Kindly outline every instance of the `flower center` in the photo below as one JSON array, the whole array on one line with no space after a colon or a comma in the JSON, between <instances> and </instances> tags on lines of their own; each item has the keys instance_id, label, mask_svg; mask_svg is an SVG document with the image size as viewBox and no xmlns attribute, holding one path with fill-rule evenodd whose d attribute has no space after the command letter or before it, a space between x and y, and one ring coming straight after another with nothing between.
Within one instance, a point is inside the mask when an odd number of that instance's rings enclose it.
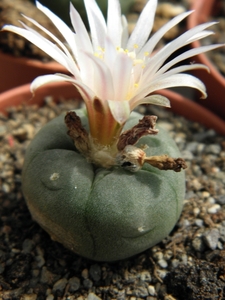
<instances>
[{"instance_id":1,"label":"flower center","mask_svg":"<svg viewBox=\"0 0 225 300\"><path fill-rule=\"evenodd\" d=\"M125 98L127 100L131 99L132 97L140 86L140 81L142 77L142 72L146 65L146 61L149 57L149 53L145 52L142 57L138 57L138 48L139 48L138 44L134 44L132 50L130 51L119 46L116 47L116 51L119 53L123 53L125 54L131 59L133 68L132 69L130 76L130 85L127 91L127 94ZM106 49L102 47L99 46L97 50L94 54L97 57L102 60L104 60L105 56Z\"/></svg>"},{"instance_id":2,"label":"flower center","mask_svg":"<svg viewBox=\"0 0 225 300\"><path fill-rule=\"evenodd\" d=\"M116 47L116 51L122 53L120 52L127 54L128 57L132 59L134 67L135 66L139 64L143 69L145 66L145 61L147 57L148 55L149 57L149 53L147 52L144 53L144 57L141 59L142 58L137 58L137 53L136 49L138 49L138 45L136 44L133 45L134 50L132 51L127 50L129 49L123 49L123 48L118 46ZM103 60L104 60L105 50L105 48L99 46L97 50L94 54L97 57Z\"/></svg>"}]
</instances>

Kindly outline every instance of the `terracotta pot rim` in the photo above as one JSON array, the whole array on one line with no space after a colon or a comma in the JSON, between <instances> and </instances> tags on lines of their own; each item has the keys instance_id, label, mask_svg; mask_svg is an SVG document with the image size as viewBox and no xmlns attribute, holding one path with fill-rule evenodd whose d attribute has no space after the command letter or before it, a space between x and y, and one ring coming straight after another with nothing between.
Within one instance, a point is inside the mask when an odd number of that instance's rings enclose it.
<instances>
[{"instance_id":1,"label":"terracotta pot rim","mask_svg":"<svg viewBox=\"0 0 225 300\"><path fill-rule=\"evenodd\" d=\"M32 104L36 104L40 106L44 103L44 96L53 96L54 101L61 96L66 99L70 98L74 98L81 99L80 95L76 88L72 85L68 83L53 83L45 86L37 90L33 99L30 90L30 84L26 84L12 89L0 94L0 112L6 113L7 107L12 106L17 106L23 103L26 105ZM216 115L207 109L183 96L175 92L168 90L162 90L158 92L163 95L169 99L171 103L171 110L177 114L185 117L190 120L200 123L211 129L213 129L219 133L225 135L225 122Z\"/></svg>"},{"instance_id":2,"label":"terracotta pot rim","mask_svg":"<svg viewBox=\"0 0 225 300\"><path fill-rule=\"evenodd\" d=\"M195 11L188 17L187 21L187 25L188 29L190 29L200 24L200 23L207 22L209 15L210 17L210 12L212 8L215 1L216 0L200 0L196 1L193 1L190 9ZM197 54L197 58L198 57L200 62L208 66L210 70L211 75L215 77L219 83L225 87L225 78L214 65L210 60L205 53ZM200 41L195 41L191 44L193 48L199 48L201 45Z\"/></svg>"},{"instance_id":3,"label":"terracotta pot rim","mask_svg":"<svg viewBox=\"0 0 225 300\"><path fill-rule=\"evenodd\" d=\"M6 61L13 61L17 64L20 65L24 65L35 68L40 69L51 72L55 72L56 69L59 72L66 73L64 72L68 73L68 71L61 65L58 62L54 61L44 62L40 60L34 58L18 57L12 55L4 52L0 51L0 56Z\"/></svg>"}]
</instances>

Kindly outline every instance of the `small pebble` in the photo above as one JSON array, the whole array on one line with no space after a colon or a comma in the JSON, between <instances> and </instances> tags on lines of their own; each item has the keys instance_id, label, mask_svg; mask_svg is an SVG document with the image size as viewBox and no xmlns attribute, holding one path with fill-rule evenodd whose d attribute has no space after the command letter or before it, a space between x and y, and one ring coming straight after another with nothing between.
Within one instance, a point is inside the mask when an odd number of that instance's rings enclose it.
<instances>
[{"instance_id":1,"label":"small pebble","mask_svg":"<svg viewBox=\"0 0 225 300\"><path fill-rule=\"evenodd\" d=\"M186 147L185 146L186 150L187 150L191 152L192 153L196 154L197 148L199 144L199 143L195 141L190 141L192 142L187 142Z\"/></svg>"},{"instance_id":2,"label":"small pebble","mask_svg":"<svg viewBox=\"0 0 225 300\"><path fill-rule=\"evenodd\" d=\"M101 298L100 298L96 295L93 293L89 293L87 299L88 300L101 300Z\"/></svg>"},{"instance_id":3,"label":"small pebble","mask_svg":"<svg viewBox=\"0 0 225 300\"><path fill-rule=\"evenodd\" d=\"M209 208L208 207L208 211L207 209L208 213L213 214L217 213L221 208L222 207L218 204L215 204Z\"/></svg>"},{"instance_id":4,"label":"small pebble","mask_svg":"<svg viewBox=\"0 0 225 300\"><path fill-rule=\"evenodd\" d=\"M180 153L182 153L182 158L186 160L190 160L189 161L193 160L194 157L191 151L187 150L184 150Z\"/></svg>"},{"instance_id":5,"label":"small pebble","mask_svg":"<svg viewBox=\"0 0 225 300\"><path fill-rule=\"evenodd\" d=\"M193 210L194 216L197 217L199 215L200 211L201 210L197 207L196 206Z\"/></svg>"},{"instance_id":6,"label":"small pebble","mask_svg":"<svg viewBox=\"0 0 225 300\"><path fill-rule=\"evenodd\" d=\"M182 258L181 256L182 260L182 263L186 265L188 260L188 258L186 254L182 254Z\"/></svg>"},{"instance_id":7,"label":"small pebble","mask_svg":"<svg viewBox=\"0 0 225 300\"><path fill-rule=\"evenodd\" d=\"M135 290L134 291L134 295L137 297L144 298L148 296L149 294L148 289L144 286L136 286Z\"/></svg>"},{"instance_id":8,"label":"small pebble","mask_svg":"<svg viewBox=\"0 0 225 300\"><path fill-rule=\"evenodd\" d=\"M71 278L70 278L68 282L69 284L69 291L73 293L73 292L77 291L80 287L80 279L77 277L73 277Z\"/></svg>"},{"instance_id":9,"label":"small pebble","mask_svg":"<svg viewBox=\"0 0 225 300\"><path fill-rule=\"evenodd\" d=\"M201 237L195 237L192 242L192 246L196 251L203 252L205 250L205 246L203 241Z\"/></svg>"},{"instance_id":10,"label":"small pebble","mask_svg":"<svg viewBox=\"0 0 225 300\"><path fill-rule=\"evenodd\" d=\"M195 223L198 227L202 227L204 223L205 222L201 219L197 219L199 218L195 219Z\"/></svg>"},{"instance_id":11,"label":"small pebble","mask_svg":"<svg viewBox=\"0 0 225 300\"><path fill-rule=\"evenodd\" d=\"M171 250L166 250L164 254L164 259L166 260L170 260L171 258L172 256L173 258L173 251Z\"/></svg>"},{"instance_id":12,"label":"small pebble","mask_svg":"<svg viewBox=\"0 0 225 300\"><path fill-rule=\"evenodd\" d=\"M151 275L149 271L142 271L140 275L140 279L143 281L147 282L151 282Z\"/></svg>"},{"instance_id":13,"label":"small pebble","mask_svg":"<svg viewBox=\"0 0 225 300\"><path fill-rule=\"evenodd\" d=\"M64 288L65 289L67 282L68 282L66 278L63 278L59 280L54 284L52 291L54 292L58 291L63 292Z\"/></svg>"},{"instance_id":14,"label":"small pebble","mask_svg":"<svg viewBox=\"0 0 225 300\"><path fill-rule=\"evenodd\" d=\"M158 260L163 259L163 253L161 252L157 252L155 253L154 253L153 257Z\"/></svg>"},{"instance_id":15,"label":"small pebble","mask_svg":"<svg viewBox=\"0 0 225 300\"><path fill-rule=\"evenodd\" d=\"M43 265L44 267L45 261L45 260L43 256L38 255L35 257L36 263L37 261L37 265L40 269Z\"/></svg>"},{"instance_id":16,"label":"small pebble","mask_svg":"<svg viewBox=\"0 0 225 300\"><path fill-rule=\"evenodd\" d=\"M92 264L89 270L90 277L95 281L99 281L101 278L101 269L99 265L98 264L94 264L93 266Z\"/></svg>"},{"instance_id":17,"label":"small pebble","mask_svg":"<svg viewBox=\"0 0 225 300\"><path fill-rule=\"evenodd\" d=\"M82 270L81 276L85 279L86 279L90 276L89 275L88 269L83 269L85 270Z\"/></svg>"},{"instance_id":18,"label":"small pebble","mask_svg":"<svg viewBox=\"0 0 225 300\"><path fill-rule=\"evenodd\" d=\"M171 264L173 268L176 268L180 263L181 262L177 259L172 259Z\"/></svg>"},{"instance_id":19,"label":"small pebble","mask_svg":"<svg viewBox=\"0 0 225 300\"><path fill-rule=\"evenodd\" d=\"M151 296L155 296L156 293L155 288L153 285L149 285L148 287L148 291Z\"/></svg>"},{"instance_id":20,"label":"small pebble","mask_svg":"<svg viewBox=\"0 0 225 300\"><path fill-rule=\"evenodd\" d=\"M214 154L216 155L220 154L221 150L221 146L216 144L210 144L212 145L207 145L205 148L205 152L208 154Z\"/></svg>"},{"instance_id":21,"label":"small pebble","mask_svg":"<svg viewBox=\"0 0 225 300\"><path fill-rule=\"evenodd\" d=\"M25 239L22 246L22 251L25 253L30 253L34 246L34 242L33 241L29 239Z\"/></svg>"},{"instance_id":22,"label":"small pebble","mask_svg":"<svg viewBox=\"0 0 225 300\"><path fill-rule=\"evenodd\" d=\"M225 195L221 195L216 197L216 201L218 204L223 205L225 204Z\"/></svg>"},{"instance_id":23,"label":"small pebble","mask_svg":"<svg viewBox=\"0 0 225 300\"><path fill-rule=\"evenodd\" d=\"M83 285L85 289L90 289L93 285L93 284L92 280L91 280L87 278L88 279L84 279L83 281Z\"/></svg>"},{"instance_id":24,"label":"small pebble","mask_svg":"<svg viewBox=\"0 0 225 300\"><path fill-rule=\"evenodd\" d=\"M159 262L158 263L161 268L167 268L168 264L166 261L167 260L161 259L157 261Z\"/></svg>"},{"instance_id":25,"label":"small pebble","mask_svg":"<svg viewBox=\"0 0 225 300\"><path fill-rule=\"evenodd\" d=\"M204 236L204 240L206 244L211 250L215 250L217 247L218 242L219 238L219 230L215 228L212 229L205 232L203 238Z\"/></svg>"}]
</instances>

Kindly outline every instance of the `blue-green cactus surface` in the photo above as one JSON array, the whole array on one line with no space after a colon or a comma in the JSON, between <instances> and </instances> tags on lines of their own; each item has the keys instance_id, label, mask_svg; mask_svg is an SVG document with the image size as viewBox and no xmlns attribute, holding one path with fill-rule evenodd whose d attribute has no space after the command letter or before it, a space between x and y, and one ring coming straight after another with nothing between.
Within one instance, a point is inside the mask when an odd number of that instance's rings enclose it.
<instances>
[{"instance_id":1,"label":"blue-green cactus surface","mask_svg":"<svg viewBox=\"0 0 225 300\"><path fill-rule=\"evenodd\" d=\"M185 183L184 170L177 174L173 171L161 171L147 164L138 173L131 173L118 167L108 170L101 168L96 168L77 152L73 142L67 134L67 129L64 123L64 116L59 116L50 122L41 129L31 143L27 150L22 177L23 190L28 206L33 217L50 235L54 239L81 256L100 261L112 261L126 258L141 252L158 243L170 233L179 218L182 208L185 189ZM141 138L139 144L148 144L147 155L153 155L167 154L173 157L179 157L180 153L174 142L164 130L160 129L159 133L155 136L148 136ZM138 123L142 116L133 112L124 129L130 128ZM88 130L88 121L84 110L75 111L81 118L83 126Z\"/></svg>"}]
</instances>

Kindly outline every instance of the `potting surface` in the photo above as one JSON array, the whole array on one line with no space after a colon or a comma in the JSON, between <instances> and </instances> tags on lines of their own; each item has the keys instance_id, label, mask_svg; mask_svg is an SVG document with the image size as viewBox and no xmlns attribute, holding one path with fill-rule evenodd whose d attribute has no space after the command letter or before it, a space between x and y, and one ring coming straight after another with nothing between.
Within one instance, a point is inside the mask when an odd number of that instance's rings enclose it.
<instances>
[{"instance_id":1,"label":"potting surface","mask_svg":"<svg viewBox=\"0 0 225 300\"><path fill-rule=\"evenodd\" d=\"M81 299L95 300L100 299L144 299L151 300L162 299L166 300L225 299L225 182L225 143L224 138L213 131L183 118L172 114L169 110L155 107L148 108L143 106L139 109L144 113L157 115L159 119L158 124L167 129L178 145L188 165L186 172L186 181L187 187L182 215L171 234L159 244L140 254L125 260L112 263L101 263L88 260L73 253L54 241L32 220L21 191L21 172L26 149L30 141L38 130L48 121L63 112L76 108L76 101L70 101L57 105L48 98L44 107L40 108L27 106L9 109L9 116L0 116L0 164L1 168L0 183L0 299L26 300Z\"/></svg>"}]
</instances>

